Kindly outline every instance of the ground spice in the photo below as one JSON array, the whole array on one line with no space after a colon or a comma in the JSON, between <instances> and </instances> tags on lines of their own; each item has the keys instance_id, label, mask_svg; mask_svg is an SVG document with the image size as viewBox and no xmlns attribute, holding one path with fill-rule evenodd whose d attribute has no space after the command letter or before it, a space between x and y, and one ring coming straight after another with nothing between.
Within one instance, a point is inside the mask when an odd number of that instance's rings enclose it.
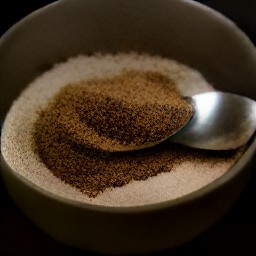
<instances>
[{"instance_id":1,"label":"ground spice","mask_svg":"<svg viewBox=\"0 0 256 256\"><path fill-rule=\"evenodd\" d=\"M158 72L127 71L117 75L102 79L93 79L75 84L70 84L63 88L53 99L44 110L40 112L34 127L34 139L35 149L44 163L57 177L91 197L95 197L106 189L113 187L120 187L134 180L145 180L160 173L171 171L174 165L188 160L196 162L206 158L212 158L212 163L226 157L223 153L202 151L189 148L167 142L156 147L141 151L126 153L108 153L130 146L152 142L176 131L188 121L192 113L191 107L180 95L173 81ZM231 151L226 153L228 158L235 153Z\"/></svg>"},{"instance_id":2,"label":"ground spice","mask_svg":"<svg viewBox=\"0 0 256 256\"><path fill-rule=\"evenodd\" d=\"M127 71L113 77L83 81L77 84L70 84L62 89L45 112L58 112L58 117L56 121L63 128L62 133L76 143L85 145L111 152L131 150L138 147L156 142L174 133L186 124L192 116L192 108L188 102L182 98L177 89L175 83L165 76L158 72L149 72Z\"/></svg>"}]
</instances>

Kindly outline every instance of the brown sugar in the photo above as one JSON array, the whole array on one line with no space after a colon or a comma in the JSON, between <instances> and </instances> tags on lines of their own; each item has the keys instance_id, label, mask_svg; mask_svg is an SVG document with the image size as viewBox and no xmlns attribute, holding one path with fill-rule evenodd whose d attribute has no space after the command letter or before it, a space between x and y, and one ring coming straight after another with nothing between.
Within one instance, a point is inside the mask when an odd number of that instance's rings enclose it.
<instances>
[{"instance_id":1,"label":"brown sugar","mask_svg":"<svg viewBox=\"0 0 256 256\"><path fill-rule=\"evenodd\" d=\"M127 71L113 77L83 81L77 84L71 84L63 88L44 112L45 113L54 113L58 115L56 121L62 129L61 134L65 134L69 139L76 143L111 152L131 150L135 147L139 147L153 143L163 139L176 132L188 122L192 115L192 106L182 98L177 89L174 82L167 77L158 72L149 72Z\"/></svg>"},{"instance_id":2,"label":"brown sugar","mask_svg":"<svg viewBox=\"0 0 256 256\"><path fill-rule=\"evenodd\" d=\"M188 160L195 162L205 157L212 158L213 162L223 156L218 153L208 155L207 151L194 150L167 142L156 147L145 150L126 153L109 153L119 149L124 148L128 145L138 145L155 141L176 131L188 121L192 113L192 108L180 95L174 83L168 78L158 72L143 72L127 71L112 77L100 79L93 79L75 84L70 84L62 88L45 109L40 112L34 127L34 139L35 149L44 163L53 173L58 178L76 188L90 197L95 197L101 192L108 188L120 187L133 181L140 180L145 180L160 173L170 172L175 164Z\"/></svg>"}]
</instances>

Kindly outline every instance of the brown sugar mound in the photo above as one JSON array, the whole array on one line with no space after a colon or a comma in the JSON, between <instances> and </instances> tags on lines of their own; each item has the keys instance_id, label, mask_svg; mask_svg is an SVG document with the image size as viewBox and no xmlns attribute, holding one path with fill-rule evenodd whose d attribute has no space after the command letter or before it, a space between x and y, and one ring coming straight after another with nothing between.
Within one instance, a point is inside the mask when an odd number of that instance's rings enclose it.
<instances>
[{"instance_id":1,"label":"brown sugar mound","mask_svg":"<svg viewBox=\"0 0 256 256\"><path fill-rule=\"evenodd\" d=\"M127 71L109 78L91 80L69 85L63 88L39 114L34 129L35 150L43 162L57 177L91 197L95 197L106 189L113 187L120 187L134 180L144 180L163 172L169 172L175 164L188 158L197 159L198 151L192 151L187 148L166 143L156 147L142 151L110 154L106 150L112 151L118 147L151 142L174 132L186 123L192 114L191 106L182 98L171 80L159 73L153 72L143 72Z\"/></svg>"},{"instance_id":2,"label":"brown sugar mound","mask_svg":"<svg viewBox=\"0 0 256 256\"><path fill-rule=\"evenodd\" d=\"M33 132L35 152L39 155L44 164L58 178L76 188L90 197L95 197L108 188L120 187L133 181L145 180L160 173L171 171L174 166L185 161L202 161L210 158L213 163L227 157L222 154L192 149L167 142L143 151L132 151L128 153L111 153L105 150L113 151L117 148L121 149L129 145L139 144L156 140L179 129L190 117L192 113L191 106L181 97L172 81L159 73L153 72L143 72L127 71L109 78L91 80L65 86L48 104L47 107L38 113Z\"/></svg>"}]
</instances>

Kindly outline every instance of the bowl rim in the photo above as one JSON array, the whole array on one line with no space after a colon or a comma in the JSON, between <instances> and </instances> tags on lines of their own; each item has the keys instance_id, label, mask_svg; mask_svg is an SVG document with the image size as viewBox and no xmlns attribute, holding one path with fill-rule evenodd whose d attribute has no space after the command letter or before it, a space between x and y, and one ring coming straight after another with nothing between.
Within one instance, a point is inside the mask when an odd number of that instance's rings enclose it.
<instances>
[{"instance_id":1,"label":"bowl rim","mask_svg":"<svg viewBox=\"0 0 256 256\"><path fill-rule=\"evenodd\" d=\"M199 2L191 0L163 0L161 1L170 2L175 2L181 4L186 5L192 8L194 8L200 11L208 13L214 18L220 22L231 28L233 28L233 32L234 32L240 37L241 41L249 47L253 49L254 48L255 50L255 46L249 37L243 30L238 27L236 23L223 14L216 10ZM0 48L5 39L12 35L12 32L34 17L35 16L58 6L64 5L69 2L72 2L69 0L55 0L55 1L39 8L26 15L22 18L16 22L8 29L4 32L0 38ZM156 2L161 0L150 0ZM103 0L96 0L99 1L105 1ZM71 1L74 2L75 0Z\"/></svg>"},{"instance_id":2,"label":"bowl rim","mask_svg":"<svg viewBox=\"0 0 256 256\"><path fill-rule=\"evenodd\" d=\"M256 134L254 134L250 144L246 150L233 166L225 173L216 179L201 188L177 198L151 204L130 206L111 206L91 204L64 197L49 191L37 185L17 172L9 166L2 153L0 152L1 168L6 170L20 182L24 185L42 195L51 199L70 206L99 212L129 214L151 212L161 210L186 204L194 201L224 186L242 171L253 157L256 151ZM181 4L185 4L204 12L208 12L213 17L220 22L231 28L234 33L241 39L240 43L245 45L247 48L255 49L254 45L247 35L232 21L221 13L201 3L189 0L167 0L170 1L175 1ZM6 38L11 37L13 32L35 16L51 8L54 8L58 5L63 5L70 0L59 0L44 6L30 13L14 24L0 37L0 49ZM2 169L0 173L1 175ZM255 55L256 57L256 50Z\"/></svg>"}]
</instances>

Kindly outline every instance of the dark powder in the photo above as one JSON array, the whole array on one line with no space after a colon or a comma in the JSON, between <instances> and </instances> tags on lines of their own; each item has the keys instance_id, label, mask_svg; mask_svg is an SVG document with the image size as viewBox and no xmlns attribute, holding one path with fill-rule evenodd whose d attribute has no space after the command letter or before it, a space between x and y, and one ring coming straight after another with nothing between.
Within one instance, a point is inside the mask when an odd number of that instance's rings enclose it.
<instances>
[{"instance_id":1,"label":"dark powder","mask_svg":"<svg viewBox=\"0 0 256 256\"><path fill-rule=\"evenodd\" d=\"M63 130L63 133L68 134L69 139L76 143L111 152L132 150L139 147L154 143L167 137L174 133L186 124L190 119L192 115L192 108L190 104L182 98L177 89L174 82L167 77L158 72L146 72L126 71L119 75L108 78L85 81L78 84L71 84L62 89L49 108L59 112L58 121Z\"/></svg>"},{"instance_id":2,"label":"dark powder","mask_svg":"<svg viewBox=\"0 0 256 256\"><path fill-rule=\"evenodd\" d=\"M196 162L211 159L213 164L221 159L225 160L236 155L236 151L220 152L210 152L202 150L197 150L167 142L161 144L155 147L139 151L123 152L117 152L160 140L178 130L188 122L192 114L192 108L180 95L174 82L160 73L156 72L125 71L121 74L106 78L89 80L63 87L60 91L38 115L33 135L35 148L41 159L53 174L65 182L78 189L90 197L95 197L101 192L108 188L120 187L132 181L139 180L145 180L160 173L171 171L174 166L188 160Z\"/></svg>"}]
</instances>

